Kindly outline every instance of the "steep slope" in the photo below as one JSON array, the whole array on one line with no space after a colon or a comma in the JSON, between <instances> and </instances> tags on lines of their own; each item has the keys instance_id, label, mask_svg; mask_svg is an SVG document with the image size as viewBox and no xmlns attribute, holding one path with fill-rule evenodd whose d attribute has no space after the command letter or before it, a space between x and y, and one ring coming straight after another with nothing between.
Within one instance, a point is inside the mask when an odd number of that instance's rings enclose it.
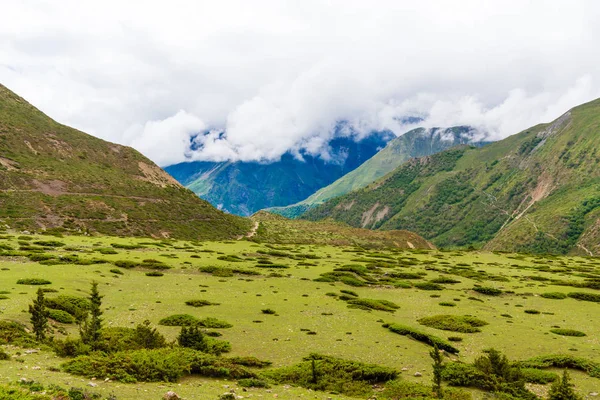
<instances>
[{"instance_id":1,"label":"steep slope","mask_svg":"<svg viewBox=\"0 0 600 400\"><path fill-rule=\"evenodd\" d=\"M390 141L387 146L357 168L329 185L319 190L301 202L285 207L275 207L266 210L290 218L294 218L328 200L364 187L390 172L411 158L430 155L461 144L471 143L479 147L486 142L475 142L478 133L472 128L467 126L458 126L450 128L434 128L430 129L418 128L411 131Z\"/></svg>"},{"instance_id":2,"label":"steep slope","mask_svg":"<svg viewBox=\"0 0 600 400\"><path fill-rule=\"evenodd\" d=\"M300 201L359 166L387 144L393 137L392 132L374 132L362 140L356 141L349 137L337 137L329 143L330 160L304 153L301 160L290 153L284 154L280 161L270 163L248 162L198 162L182 163L166 167L165 170L181 183L203 198L222 210L239 215L250 215L261 209L274 206L284 206Z\"/></svg>"},{"instance_id":3,"label":"steep slope","mask_svg":"<svg viewBox=\"0 0 600 400\"><path fill-rule=\"evenodd\" d=\"M306 213L303 218L315 220L330 217L354 226L385 230L394 229L412 230L439 246L483 246L491 250L561 253L600 254L600 99L572 109L550 124L539 125L503 140L480 148L464 147L452 149L432 156L412 160L376 182L365 188L334 199Z\"/></svg>"},{"instance_id":4,"label":"steep slope","mask_svg":"<svg viewBox=\"0 0 600 400\"><path fill-rule=\"evenodd\" d=\"M32 230L52 228L99 232L104 234L186 238L190 239L213 238L229 238L244 234L252 226L250 221L222 213L184 188L152 162L133 149L110 143L57 123L0 84L0 223L14 228Z\"/></svg>"},{"instance_id":5,"label":"steep slope","mask_svg":"<svg viewBox=\"0 0 600 400\"><path fill-rule=\"evenodd\" d=\"M260 211L251 217L255 224L255 232L251 235L250 240L261 242L288 244L317 244L341 246L356 246L364 248L429 249L435 248L431 243L415 233L401 230L377 231L352 227L346 224L330 220L320 221L291 220L278 215Z\"/></svg>"}]
</instances>

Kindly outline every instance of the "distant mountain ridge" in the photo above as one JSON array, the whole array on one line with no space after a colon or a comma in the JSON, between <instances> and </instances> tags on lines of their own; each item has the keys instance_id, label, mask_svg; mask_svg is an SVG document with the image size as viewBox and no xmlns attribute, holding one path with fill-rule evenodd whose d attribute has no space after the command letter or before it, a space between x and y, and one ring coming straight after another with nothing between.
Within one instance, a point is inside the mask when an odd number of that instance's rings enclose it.
<instances>
[{"instance_id":1,"label":"distant mountain ridge","mask_svg":"<svg viewBox=\"0 0 600 400\"><path fill-rule=\"evenodd\" d=\"M337 136L328 143L331 161L300 151L301 159L289 152L283 155L279 161L269 163L236 161L232 162L213 162L199 161L175 164L164 168L168 173L199 196L220 209L238 215L248 216L264 208L292 204L304 199L319 189L358 167L385 146L395 136L390 131L372 132L359 140L351 136Z\"/></svg>"},{"instance_id":2,"label":"distant mountain ridge","mask_svg":"<svg viewBox=\"0 0 600 400\"><path fill-rule=\"evenodd\" d=\"M330 200L304 214L302 218L313 220L329 218L345 222L353 226L384 230L405 229L418 233L438 246L474 246L486 249L536 253L600 255L600 99L574 108L551 123L538 125L505 139L480 148L464 147L455 148L430 156L414 159L369 186Z\"/></svg>"},{"instance_id":3,"label":"distant mountain ridge","mask_svg":"<svg viewBox=\"0 0 600 400\"><path fill-rule=\"evenodd\" d=\"M447 128L418 128L410 131L392 140L380 151L360 166L329 185L320 189L309 197L300 202L284 207L275 207L265 210L290 218L295 218L322 203L333 198L364 187L390 172L411 158L430 155L461 144L471 144L477 146L481 146L487 143L479 141L483 135L472 127L466 126L458 126Z\"/></svg>"},{"instance_id":4,"label":"distant mountain ridge","mask_svg":"<svg viewBox=\"0 0 600 400\"><path fill-rule=\"evenodd\" d=\"M193 240L204 239L229 239L243 235L251 229L251 221L221 212L183 187L151 161L133 149L104 141L58 123L54 121L5 87L0 84L0 225L22 230L62 229L79 232L95 232L112 235L168 237Z\"/></svg>"}]
</instances>

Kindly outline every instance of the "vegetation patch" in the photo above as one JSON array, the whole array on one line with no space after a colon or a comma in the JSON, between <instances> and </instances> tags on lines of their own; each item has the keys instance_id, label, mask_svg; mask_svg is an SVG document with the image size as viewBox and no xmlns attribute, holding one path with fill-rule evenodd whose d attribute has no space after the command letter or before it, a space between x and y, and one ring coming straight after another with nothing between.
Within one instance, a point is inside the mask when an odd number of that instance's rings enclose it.
<instances>
[{"instance_id":1,"label":"vegetation patch","mask_svg":"<svg viewBox=\"0 0 600 400\"><path fill-rule=\"evenodd\" d=\"M318 354L311 354L300 363L292 366L265 371L263 375L274 382L280 384L290 384L316 390L340 393L350 396L366 397L372 395L372 386L384 383L397 378L398 372L392 368L331 357Z\"/></svg>"},{"instance_id":2,"label":"vegetation patch","mask_svg":"<svg viewBox=\"0 0 600 400\"><path fill-rule=\"evenodd\" d=\"M551 332L558 335L564 336L579 337L583 337L587 335L583 332L576 330L560 328L554 328L556 329L551 329L550 332Z\"/></svg>"},{"instance_id":3,"label":"vegetation patch","mask_svg":"<svg viewBox=\"0 0 600 400\"><path fill-rule=\"evenodd\" d=\"M386 300L381 300L362 298L351 298L351 297L346 300L349 308L356 308L366 310L376 310L389 312L393 312L400 308L397 304ZM342 299L342 296L339 298Z\"/></svg>"},{"instance_id":4,"label":"vegetation patch","mask_svg":"<svg viewBox=\"0 0 600 400\"><path fill-rule=\"evenodd\" d=\"M189 300L185 302L186 305L194 307L201 307L215 305L220 305L220 303L215 303L207 300L199 299L195 299L193 300Z\"/></svg>"},{"instance_id":5,"label":"vegetation patch","mask_svg":"<svg viewBox=\"0 0 600 400\"><path fill-rule=\"evenodd\" d=\"M75 320L73 316L67 312L60 310L59 310L52 309L48 310L48 317L58 322L66 324L71 324L76 321Z\"/></svg>"},{"instance_id":6,"label":"vegetation patch","mask_svg":"<svg viewBox=\"0 0 600 400\"><path fill-rule=\"evenodd\" d=\"M25 279L20 279L16 282L17 284L26 285L45 285L52 284L52 282L48 280L39 278L23 278Z\"/></svg>"},{"instance_id":7,"label":"vegetation patch","mask_svg":"<svg viewBox=\"0 0 600 400\"><path fill-rule=\"evenodd\" d=\"M566 299L567 297L567 295L563 293L559 292L544 292L546 293L542 293L540 296L547 299Z\"/></svg>"},{"instance_id":8,"label":"vegetation patch","mask_svg":"<svg viewBox=\"0 0 600 400\"><path fill-rule=\"evenodd\" d=\"M488 323L480 319L470 316L446 315L437 315L435 316L427 317L419 319L418 322L422 325L437 329L463 333L474 333L482 331L478 328L489 324Z\"/></svg>"},{"instance_id":9,"label":"vegetation patch","mask_svg":"<svg viewBox=\"0 0 600 400\"><path fill-rule=\"evenodd\" d=\"M422 342L431 346L437 346L440 350L444 350L452 354L458 354L460 350L451 345L440 338L432 335L427 334L410 327L398 324L384 324L383 327L387 328L391 331L397 334L410 337L418 341Z\"/></svg>"},{"instance_id":10,"label":"vegetation patch","mask_svg":"<svg viewBox=\"0 0 600 400\"><path fill-rule=\"evenodd\" d=\"M583 292L570 292L572 293L568 293L568 297L584 301L595 302L600 303L600 294L591 293Z\"/></svg>"},{"instance_id":11,"label":"vegetation patch","mask_svg":"<svg viewBox=\"0 0 600 400\"><path fill-rule=\"evenodd\" d=\"M477 286L472 289L472 290L478 293L490 296L498 296L502 294L502 290L490 287L485 287Z\"/></svg>"}]
</instances>

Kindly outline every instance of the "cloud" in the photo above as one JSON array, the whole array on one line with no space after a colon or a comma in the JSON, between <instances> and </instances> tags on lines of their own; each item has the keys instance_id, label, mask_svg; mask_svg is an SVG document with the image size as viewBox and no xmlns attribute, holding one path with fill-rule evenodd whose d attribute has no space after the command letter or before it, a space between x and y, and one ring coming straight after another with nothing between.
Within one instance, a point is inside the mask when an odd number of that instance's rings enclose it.
<instances>
[{"instance_id":1,"label":"cloud","mask_svg":"<svg viewBox=\"0 0 600 400\"><path fill-rule=\"evenodd\" d=\"M434 1L412 2L382 1L372 4L357 0L285 2L275 1L168 2L62 1L24 0L3 5L3 22L0 26L0 81L57 120L103 138L135 147L161 165L192 159L229 160L274 160L288 150L327 154L327 144L339 121L346 121L358 137L372 130L390 129L399 135L415 125L400 123L403 116L423 116L425 127L470 124L499 139L538 123L554 119L573 106L600 97L600 52L596 51L600 35L600 3L593 1L521 1L485 2L465 0L460 2Z\"/></svg>"}]
</instances>

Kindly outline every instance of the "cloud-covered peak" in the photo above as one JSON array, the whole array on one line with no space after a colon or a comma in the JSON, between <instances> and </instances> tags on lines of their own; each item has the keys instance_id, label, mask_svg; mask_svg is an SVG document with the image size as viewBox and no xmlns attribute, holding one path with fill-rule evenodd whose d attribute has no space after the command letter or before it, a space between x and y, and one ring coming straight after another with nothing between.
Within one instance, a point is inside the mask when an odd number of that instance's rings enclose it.
<instances>
[{"instance_id":1,"label":"cloud-covered peak","mask_svg":"<svg viewBox=\"0 0 600 400\"><path fill-rule=\"evenodd\" d=\"M335 134L337 122L345 121L358 133L387 130L399 135L418 125L404 117L420 116L425 127L469 125L490 133L492 139L502 138L538 123L550 121L575 105L600 97L599 3L585 0L569 2L478 1L368 2L355 0L286 2L274 1L167 2L61 1L24 0L3 5L0 29L0 81L57 120L109 140L134 146L163 166L191 158L218 160L271 160L301 148L317 154ZM189 142L205 131L197 148Z\"/></svg>"}]
</instances>

